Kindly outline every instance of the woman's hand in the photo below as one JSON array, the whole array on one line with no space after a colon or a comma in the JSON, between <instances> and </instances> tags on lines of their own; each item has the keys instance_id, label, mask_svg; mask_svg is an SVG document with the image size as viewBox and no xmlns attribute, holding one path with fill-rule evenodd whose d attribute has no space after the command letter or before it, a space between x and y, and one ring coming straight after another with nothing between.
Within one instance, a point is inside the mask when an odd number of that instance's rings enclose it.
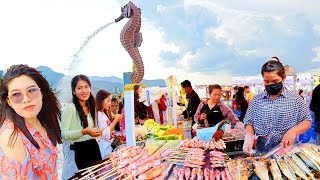
<instances>
[{"instance_id":1,"label":"woman's hand","mask_svg":"<svg viewBox=\"0 0 320 180\"><path fill-rule=\"evenodd\" d=\"M205 119L204 122L205 127L208 128L210 126L207 119Z\"/></svg>"},{"instance_id":2,"label":"woman's hand","mask_svg":"<svg viewBox=\"0 0 320 180\"><path fill-rule=\"evenodd\" d=\"M97 137L102 135L102 130L99 129L95 127L96 128L90 128L88 127L82 130L82 132L83 135L89 135L93 137Z\"/></svg>"},{"instance_id":3,"label":"woman's hand","mask_svg":"<svg viewBox=\"0 0 320 180\"><path fill-rule=\"evenodd\" d=\"M123 119L124 114L117 114L114 120L115 122L119 122L122 118Z\"/></svg>"},{"instance_id":4,"label":"woman's hand","mask_svg":"<svg viewBox=\"0 0 320 180\"><path fill-rule=\"evenodd\" d=\"M205 113L201 113L199 120L201 121L206 120L207 120L207 114Z\"/></svg>"},{"instance_id":5,"label":"woman's hand","mask_svg":"<svg viewBox=\"0 0 320 180\"><path fill-rule=\"evenodd\" d=\"M293 144L294 144L297 134L297 132L292 128L288 130L285 134L283 138L281 144L280 142L280 146L285 148Z\"/></svg>"}]
</instances>

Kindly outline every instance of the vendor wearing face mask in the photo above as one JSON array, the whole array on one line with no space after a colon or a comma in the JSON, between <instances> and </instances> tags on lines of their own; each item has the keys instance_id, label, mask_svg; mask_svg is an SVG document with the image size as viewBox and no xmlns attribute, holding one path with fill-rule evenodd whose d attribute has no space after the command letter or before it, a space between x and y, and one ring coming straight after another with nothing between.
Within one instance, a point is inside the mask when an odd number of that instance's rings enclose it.
<instances>
[{"instance_id":1,"label":"vendor wearing face mask","mask_svg":"<svg viewBox=\"0 0 320 180\"><path fill-rule=\"evenodd\" d=\"M254 135L258 136L256 147L257 153L263 153L267 152L274 147L280 144L280 146L285 147L293 145L297 136L306 132L311 126L311 120L310 113L306 104L300 96L284 87L283 86L286 77L285 70L281 62L272 60L270 60L263 65L261 71L266 91L257 95L256 95L250 104L245 117L244 121L246 128L246 132L245 141L243 147L243 151L248 154L255 152L252 149L254 139Z\"/></svg>"}]
</instances>

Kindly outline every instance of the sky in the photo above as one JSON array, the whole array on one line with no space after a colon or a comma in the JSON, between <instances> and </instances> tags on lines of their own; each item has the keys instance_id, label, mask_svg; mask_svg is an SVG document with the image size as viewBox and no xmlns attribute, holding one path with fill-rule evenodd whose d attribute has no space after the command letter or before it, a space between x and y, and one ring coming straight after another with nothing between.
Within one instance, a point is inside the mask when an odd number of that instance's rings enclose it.
<instances>
[{"instance_id":1,"label":"sky","mask_svg":"<svg viewBox=\"0 0 320 180\"><path fill-rule=\"evenodd\" d=\"M303 1L299 0L260 0L256 1L248 0L230 0L226 1L214 0L173 0L159 1L133 0L135 4L141 8L142 16L141 32L143 37L143 42L139 49L145 66L145 79L163 79L175 74L179 82L188 79L195 84L207 84L212 83L229 84L233 76L249 76L259 74L262 65L273 56L278 56L283 64L293 65L298 73L312 72L320 75L320 1L316 0ZM7 69L10 65L23 63L35 67L42 65L48 66L54 70L66 74L81 74L101 76L116 76L122 78L122 73L132 71L132 61L120 42L120 32L128 20L125 19L117 23L113 23L94 37L83 50L76 59L73 57L87 37L93 33L99 27L114 21L121 13L121 8L129 1L116 0L12 0L10 1L0 1L0 20L1 24L0 33L0 69Z\"/></svg>"}]
</instances>

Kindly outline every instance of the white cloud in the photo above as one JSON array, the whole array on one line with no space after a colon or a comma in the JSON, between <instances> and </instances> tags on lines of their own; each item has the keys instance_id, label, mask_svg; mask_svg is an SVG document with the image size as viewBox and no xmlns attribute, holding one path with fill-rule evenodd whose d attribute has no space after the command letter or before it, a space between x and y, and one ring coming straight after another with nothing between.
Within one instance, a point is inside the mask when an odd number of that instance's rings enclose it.
<instances>
[{"instance_id":1,"label":"white cloud","mask_svg":"<svg viewBox=\"0 0 320 180\"><path fill-rule=\"evenodd\" d=\"M319 13L318 7L320 6L320 2L317 0L311 0L307 2L303 0L296 0L293 2L290 0L284 0L280 1L276 0L264 0L260 1L244 0L239 1L239 0L220 1L218 0L185 0L185 4L190 5L199 5L203 7L214 9L219 12L223 11L226 12L238 11L247 12L254 12L269 15L285 15L299 13L317 16L320 12Z\"/></svg>"},{"instance_id":2,"label":"white cloud","mask_svg":"<svg viewBox=\"0 0 320 180\"><path fill-rule=\"evenodd\" d=\"M316 54L316 55L313 59L312 61L315 62L320 62L320 46L312 49Z\"/></svg>"},{"instance_id":3,"label":"white cloud","mask_svg":"<svg viewBox=\"0 0 320 180\"><path fill-rule=\"evenodd\" d=\"M156 8L157 12L161 13L165 11L166 9L166 7L161 4L159 4L159 6L158 4Z\"/></svg>"},{"instance_id":4,"label":"white cloud","mask_svg":"<svg viewBox=\"0 0 320 180\"><path fill-rule=\"evenodd\" d=\"M234 51L235 56L245 56L249 61L254 57L269 55L275 52L285 52L281 45L268 51L271 45L267 43L269 37L279 32L287 36L295 32L289 26L295 23L288 23L286 17L296 14L306 15L312 19L320 16L317 6L318 1L312 0L308 3L298 0L294 3L288 0L280 1L273 0L253 2L249 0L240 1L236 0L225 1L203 0L184 0L184 14L175 13L169 14L179 16L183 15L184 20L176 23L188 22L189 18L196 17L192 8L197 7L209 9L213 14L213 18L217 17L217 23L205 31L211 38L207 39L207 34L198 36L205 39L203 43L188 41L188 43L195 43L195 46L188 44L181 44L165 39L166 33L170 33L170 27L159 27L158 20L150 19L148 15L143 14L141 31L144 41L139 49L145 65L145 79L165 78L171 74L177 75L178 79L189 79L200 84L218 82L222 84L230 81L228 71L224 71L205 74L200 69L195 73L189 73L194 64L198 64L204 59L210 60L210 47L215 47L215 51L220 50L217 42L224 42L231 47L224 48L228 51L219 51L220 54L228 53L226 57ZM0 69L4 69L13 64L26 63L32 66L45 65L50 67L57 71L65 73L72 60L71 56L75 53L86 38L100 26L112 21L121 14L120 9L126 2L114 0L105 1L101 0L86 1L82 0L73 0L65 1L61 0L51 1L35 0L21 1L0 1L0 21L2 25L0 29L0 57L1 61ZM94 38L90 42L76 62L76 67L72 68L72 74L82 73L89 75L112 76L122 77L123 72L131 71L132 65L132 60L122 46L119 39L120 31L128 20L124 19L118 23L112 24ZM166 52L171 52L182 58L177 63L177 67L165 67L159 53ZM160 13L164 14L179 7L174 2L173 6L154 3L154 8ZM312 49L317 53L313 61L320 62L320 47ZM228 62L232 59L226 59L226 62L219 62L213 65L208 65L209 70L215 66L225 68L221 64ZM203 29L198 29L197 24L189 30L194 33L203 32ZM186 33L186 40L192 39L193 34ZM272 33L265 25L273 25ZM185 46L196 47L184 51ZM315 25L314 29L320 32L319 25ZM314 20L311 24L317 24ZM300 23L305 21L296 21Z\"/></svg>"},{"instance_id":5,"label":"white cloud","mask_svg":"<svg viewBox=\"0 0 320 180\"><path fill-rule=\"evenodd\" d=\"M232 83L232 78L230 74L230 73L225 70L222 70L210 73L211 74L205 74L200 72L194 73L187 73L189 72L182 69L177 69L176 74L173 74L177 76L177 83L181 83L182 81L187 79L191 81L192 84L199 85L217 84L224 85L231 85Z\"/></svg>"},{"instance_id":6,"label":"white cloud","mask_svg":"<svg viewBox=\"0 0 320 180\"><path fill-rule=\"evenodd\" d=\"M46 65L57 71L66 73L73 59L72 55L77 52L84 40L99 27L112 21L120 15L122 4L115 0L104 1L100 0L92 1L80 1L76 0L64 1L53 1L45 2L38 0L27 1L21 1L19 5L12 2L1 3L0 10L0 15L2 26L8 28L0 28L0 47L2 52L0 55L1 60L0 69L7 69L11 64L23 63L32 66ZM128 54L122 46L120 42L120 33L125 24L129 20L125 19L117 23L111 25L94 37L83 50L73 64L70 74L77 74L81 73L91 75L109 76L114 75L118 77L122 77L122 72L132 71L132 61ZM139 48L145 65L145 79L163 78L168 77L173 70L163 66L160 56L160 51L167 51L175 53L179 52L180 48L174 44L163 40L163 34L162 30L154 26L150 20L142 17L142 25L141 30L143 38L142 46Z\"/></svg>"},{"instance_id":7,"label":"white cloud","mask_svg":"<svg viewBox=\"0 0 320 180\"><path fill-rule=\"evenodd\" d=\"M4 69L13 64L22 63L26 63L32 66L45 65L49 66L55 70L62 72L67 69L71 61L71 57L76 51L87 35L94 31L94 29L109 21L111 21L120 14L119 6L115 1L106 3L102 1L94 1L87 3L84 1L51 1L32 0L28 1L7 1L0 6L0 16L3 28L0 29L0 46L1 50L0 59L5 60L0 66Z\"/></svg>"},{"instance_id":8,"label":"white cloud","mask_svg":"<svg viewBox=\"0 0 320 180\"><path fill-rule=\"evenodd\" d=\"M315 31L317 31L320 35L320 24L315 24L314 27Z\"/></svg>"}]
</instances>

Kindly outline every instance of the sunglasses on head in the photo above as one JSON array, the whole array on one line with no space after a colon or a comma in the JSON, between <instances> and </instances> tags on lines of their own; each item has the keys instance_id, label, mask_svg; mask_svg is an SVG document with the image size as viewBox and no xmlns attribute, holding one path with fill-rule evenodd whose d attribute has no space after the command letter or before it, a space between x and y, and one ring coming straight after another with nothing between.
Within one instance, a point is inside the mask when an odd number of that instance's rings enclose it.
<instances>
[{"instance_id":1,"label":"sunglasses on head","mask_svg":"<svg viewBox=\"0 0 320 180\"><path fill-rule=\"evenodd\" d=\"M268 62L264 68L265 70L270 71L274 71L280 69L279 65L275 64L271 62Z\"/></svg>"},{"instance_id":2,"label":"sunglasses on head","mask_svg":"<svg viewBox=\"0 0 320 180\"><path fill-rule=\"evenodd\" d=\"M22 102L23 102L24 98L25 95L30 99L32 100L38 97L40 93L40 88L36 87L30 87L32 88L28 88L25 94L24 93L20 92L15 92L9 95L8 97L10 101L16 104L18 104Z\"/></svg>"}]
</instances>

